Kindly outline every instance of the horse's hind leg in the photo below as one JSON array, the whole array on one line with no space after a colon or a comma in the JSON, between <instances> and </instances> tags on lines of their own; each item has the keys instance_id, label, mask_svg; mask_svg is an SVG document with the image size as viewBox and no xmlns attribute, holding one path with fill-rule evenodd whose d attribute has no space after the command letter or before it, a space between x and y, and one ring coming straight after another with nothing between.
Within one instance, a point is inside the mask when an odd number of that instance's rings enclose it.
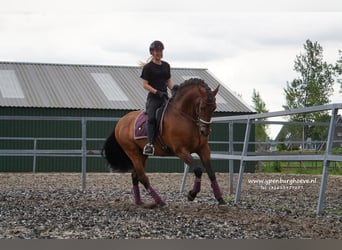
<instances>
[{"instance_id":1,"label":"horse's hind leg","mask_svg":"<svg viewBox=\"0 0 342 250\"><path fill-rule=\"evenodd\" d=\"M141 205L143 203L141 200L140 196L140 192L138 184L139 182L142 183L145 188L154 200L157 205L159 206L163 206L166 204L165 203L160 197L157 193L152 187L147 176L146 175L144 169L146 158L145 156L142 156L142 158L138 157L134 157L132 161L134 166L134 170L132 174L133 191L135 202L137 205Z\"/></svg>"},{"instance_id":2,"label":"horse's hind leg","mask_svg":"<svg viewBox=\"0 0 342 250\"><path fill-rule=\"evenodd\" d=\"M166 205L165 203L157 193L152 187L147 176L146 176L144 172L142 172L139 177L139 181L143 184L145 188L154 200L155 202L158 206L162 206Z\"/></svg>"},{"instance_id":3,"label":"horse's hind leg","mask_svg":"<svg viewBox=\"0 0 342 250\"><path fill-rule=\"evenodd\" d=\"M133 171L132 173L133 193L136 206L137 205L142 205L143 203L141 199L139 185L139 181L142 183L148 192L152 197L155 201L157 205L162 206L166 205L165 204L165 203L160 197L157 193L152 187L149 182L148 178L143 172L142 176L139 177L139 176L136 171Z\"/></svg>"},{"instance_id":4,"label":"horse's hind leg","mask_svg":"<svg viewBox=\"0 0 342 250\"><path fill-rule=\"evenodd\" d=\"M142 201L141 199L139 185L139 180L136 172L134 170L132 173L132 178L133 190L134 200L136 205L140 205L144 203Z\"/></svg>"},{"instance_id":5,"label":"horse's hind leg","mask_svg":"<svg viewBox=\"0 0 342 250\"><path fill-rule=\"evenodd\" d=\"M151 186L150 184L148 188L146 188L149 193L151 196L155 201L157 205L162 206L166 205L166 204L160 197L157 193Z\"/></svg>"}]
</instances>

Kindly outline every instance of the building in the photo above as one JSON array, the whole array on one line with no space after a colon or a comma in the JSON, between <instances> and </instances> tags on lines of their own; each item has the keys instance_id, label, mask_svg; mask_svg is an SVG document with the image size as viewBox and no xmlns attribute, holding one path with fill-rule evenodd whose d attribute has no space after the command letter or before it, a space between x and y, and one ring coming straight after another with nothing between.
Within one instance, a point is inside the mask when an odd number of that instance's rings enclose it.
<instances>
[{"instance_id":1,"label":"building","mask_svg":"<svg viewBox=\"0 0 342 250\"><path fill-rule=\"evenodd\" d=\"M142 89L140 76L141 68L137 67L101 65L84 65L8 62L0 62L0 116L56 116L79 117L120 117L133 110L144 109L147 92ZM32 149L33 144L32 138L81 138L81 131L79 122L71 121L8 121L0 120L0 150L9 149ZM252 109L225 87L221 85L217 98L217 109L214 116L239 115L253 113ZM39 157L37 161L37 171L80 171L81 166L79 157ZM185 80L194 77L203 79L212 89L221 83L206 69L172 68L172 79L178 85ZM32 171L32 157L26 156L20 157L0 156L0 171ZM87 128L87 138L106 138L114 126L114 122L104 122L98 123L94 122L89 124ZM80 141L74 140L69 141L49 140L42 139L38 141L36 147L42 149L71 149L80 147ZM150 161L149 171L182 171L181 165L177 164L172 160L163 162L163 167L160 167L161 160ZM210 140L223 140L229 137L225 124L215 124ZM103 159L93 158L87 159L88 171L106 171ZM102 147L102 141L88 141L87 148L98 149ZM213 145L215 150L224 150L228 145ZM237 126L235 136L243 138L244 132L239 135ZM22 138L15 141L8 137Z\"/></svg>"}]
</instances>

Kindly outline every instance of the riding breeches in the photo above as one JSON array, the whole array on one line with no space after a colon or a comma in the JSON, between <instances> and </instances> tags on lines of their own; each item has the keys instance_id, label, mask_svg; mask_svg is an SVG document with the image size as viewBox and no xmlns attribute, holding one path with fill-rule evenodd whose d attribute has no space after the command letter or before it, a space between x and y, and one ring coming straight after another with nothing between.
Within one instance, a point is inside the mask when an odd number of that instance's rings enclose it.
<instances>
[{"instance_id":1,"label":"riding breeches","mask_svg":"<svg viewBox=\"0 0 342 250\"><path fill-rule=\"evenodd\" d=\"M146 125L147 131L148 142L153 144L155 135L156 122L156 113L157 109L163 105L164 101L164 100L156 96L153 96L149 95L147 99L146 105L147 121Z\"/></svg>"}]
</instances>

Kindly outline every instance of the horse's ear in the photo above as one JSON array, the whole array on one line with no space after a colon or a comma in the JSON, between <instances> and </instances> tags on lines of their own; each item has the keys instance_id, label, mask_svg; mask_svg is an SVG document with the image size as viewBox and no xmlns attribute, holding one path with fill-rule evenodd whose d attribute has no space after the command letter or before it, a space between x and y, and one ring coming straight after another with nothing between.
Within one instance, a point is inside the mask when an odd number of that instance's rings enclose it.
<instances>
[{"instance_id":1,"label":"horse's ear","mask_svg":"<svg viewBox=\"0 0 342 250\"><path fill-rule=\"evenodd\" d=\"M214 96L216 96L218 92L220 85L218 85L212 92Z\"/></svg>"}]
</instances>

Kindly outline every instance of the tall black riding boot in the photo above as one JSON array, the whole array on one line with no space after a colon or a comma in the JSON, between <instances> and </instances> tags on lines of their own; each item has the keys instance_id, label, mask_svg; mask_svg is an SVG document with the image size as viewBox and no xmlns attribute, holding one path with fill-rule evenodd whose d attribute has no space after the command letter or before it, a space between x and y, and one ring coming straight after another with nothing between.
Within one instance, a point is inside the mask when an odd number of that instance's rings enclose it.
<instances>
[{"instance_id":1,"label":"tall black riding boot","mask_svg":"<svg viewBox=\"0 0 342 250\"><path fill-rule=\"evenodd\" d=\"M147 122L146 126L147 128L147 132L148 142L145 146L143 150L143 154L146 155L154 155L154 145L153 145L155 133L155 125L153 123Z\"/></svg>"}]
</instances>

